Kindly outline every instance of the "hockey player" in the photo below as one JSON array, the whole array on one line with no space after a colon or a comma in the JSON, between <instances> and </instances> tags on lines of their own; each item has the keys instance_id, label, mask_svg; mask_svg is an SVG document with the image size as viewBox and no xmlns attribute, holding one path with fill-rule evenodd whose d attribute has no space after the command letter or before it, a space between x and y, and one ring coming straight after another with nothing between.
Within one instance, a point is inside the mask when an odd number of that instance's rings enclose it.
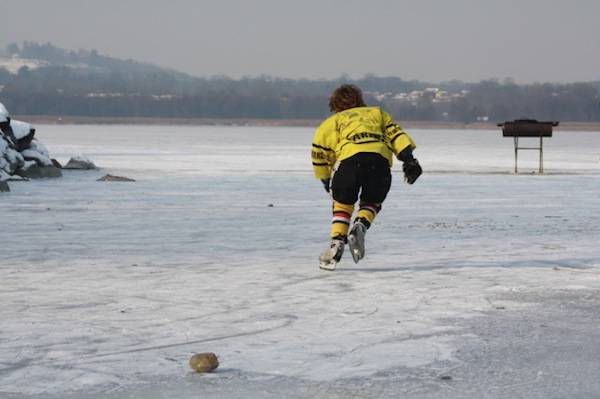
<instances>
[{"instance_id":1,"label":"hockey player","mask_svg":"<svg viewBox=\"0 0 600 399\"><path fill-rule=\"evenodd\" d=\"M330 245L320 256L320 268L333 271L343 255L344 245L348 242L354 262L358 262L365 254L364 236L381 208L391 185L391 168L394 155L402 162L405 180L408 184L413 184L422 173L422 169L412 153L416 147L412 139L392 120L391 116L377 107L366 106L363 100L361 90L353 85L342 85L334 91L329 100L330 111L334 113L321 124L315 132L312 144L312 161L315 177L322 182L326 191L333 196L333 216L330 234ZM356 201L358 200L358 209L351 226Z\"/></svg>"}]
</instances>

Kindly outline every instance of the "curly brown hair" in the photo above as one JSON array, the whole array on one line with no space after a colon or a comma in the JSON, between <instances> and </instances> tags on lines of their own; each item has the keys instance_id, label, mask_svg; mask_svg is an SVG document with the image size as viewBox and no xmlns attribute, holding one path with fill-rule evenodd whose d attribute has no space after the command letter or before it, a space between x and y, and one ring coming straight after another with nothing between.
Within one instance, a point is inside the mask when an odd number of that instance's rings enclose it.
<instances>
[{"instance_id":1,"label":"curly brown hair","mask_svg":"<svg viewBox=\"0 0 600 399\"><path fill-rule=\"evenodd\" d=\"M350 108L366 106L363 99L361 90L357 86L350 84L344 84L337 88L332 94L329 99L329 107L331 112L340 112Z\"/></svg>"}]
</instances>

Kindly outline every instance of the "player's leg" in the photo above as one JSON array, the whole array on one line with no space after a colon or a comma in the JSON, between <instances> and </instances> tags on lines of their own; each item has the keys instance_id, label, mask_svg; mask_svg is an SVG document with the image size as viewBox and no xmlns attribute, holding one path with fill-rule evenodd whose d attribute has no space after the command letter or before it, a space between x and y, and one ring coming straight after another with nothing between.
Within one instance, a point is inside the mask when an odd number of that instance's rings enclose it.
<instances>
[{"instance_id":1,"label":"player's leg","mask_svg":"<svg viewBox=\"0 0 600 399\"><path fill-rule=\"evenodd\" d=\"M356 165L349 159L341 162L332 179L331 188L333 199L333 214L330 232L330 242L328 248L320 254L320 268L328 270L334 270L337 263L341 259L347 239L348 232L354 208L354 203L358 200L359 187L357 183L356 172Z\"/></svg>"},{"instance_id":2,"label":"player's leg","mask_svg":"<svg viewBox=\"0 0 600 399\"><path fill-rule=\"evenodd\" d=\"M342 239L345 243L348 232L354 208L354 204L346 204L333 200L333 212L332 223L330 233L330 239Z\"/></svg>"},{"instance_id":3,"label":"player's leg","mask_svg":"<svg viewBox=\"0 0 600 399\"><path fill-rule=\"evenodd\" d=\"M384 201L391 187L392 178L389 164L385 158L376 154L368 154L372 155L369 159L369 163L364 163L366 166L360 169L359 174L361 189L359 207L355 220L360 219L368 229L373 223L375 218L381 210Z\"/></svg>"},{"instance_id":4,"label":"player's leg","mask_svg":"<svg viewBox=\"0 0 600 399\"><path fill-rule=\"evenodd\" d=\"M338 167L332 178L331 187L332 196L334 201L333 206L333 215L330 238L341 237L346 238L354 209L354 204L357 202L360 188L358 180L357 171L358 165L355 161L354 156L341 162Z\"/></svg>"},{"instance_id":5,"label":"player's leg","mask_svg":"<svg viewBox=\"0 0 600 399\"><path fill-rule=\"evenodd\" d=\"M359 221L368 229L374 221L377 215L380 211L382 207L382 203L368 202L361 200L359 203L359 209L356 215L356 221Z\"/></svg>"},{"instance_id":6,"label":"player's leg","mask_svg":"<svg viewBox=\"0 0 600 399\"><path fill-rule=\"evenodd\" d=\"M366 232L371 226L375 218L381 209L382 204L386 197L391 186L391 174L389 166L385 158L376 154L366 154L361 163L358 175L361 187L359 209L348 237L351 253L355 262L357 262L365 256L365 236Z\"/></svg>"},{"instance_id":7,"label":"player's leg","mask_svg":"<svg viewBox=\"0 0 600 399\"><path fill-rule=\"evenodd\" d=\"M320 264L320 268L326 270L335 270L336 265L341 259L347 239L348 232L354 205L345 204L335 201L333 203L333 215L330 233L330 242L328 247L321 253L319 258Z\"/></svg>"}]
</instances>

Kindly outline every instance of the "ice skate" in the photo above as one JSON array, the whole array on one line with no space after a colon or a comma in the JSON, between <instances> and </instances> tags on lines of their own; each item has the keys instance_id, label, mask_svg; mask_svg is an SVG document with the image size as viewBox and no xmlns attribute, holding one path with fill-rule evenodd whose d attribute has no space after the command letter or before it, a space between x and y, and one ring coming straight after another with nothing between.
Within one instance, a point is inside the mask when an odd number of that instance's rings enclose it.
<instances>
[{"instance_id":1,"label":"ice skate","mask_svg":"<svg viewBox=\"0 0 600 399\"><path fill-rule=\"evenodd\" d=\"M360 221L356 221L350 231L348 238L348 242L351 254L355 263L357 263L364 257L365 253L365 242L364 242L366 230L366 226Z\"/></svg>"},{"instance_id":2,"label":"ice skate","mask_svg":"<svg viewBox=\"0 0 600 399\"><path fill-rule=\"evenodd\" d=\"M345 241L342 239L333 238L331 241L328 248L322 252L319 258L320 264L321 269L330 271L334 271L344 252Z\"/></svg>"}]
</instances>

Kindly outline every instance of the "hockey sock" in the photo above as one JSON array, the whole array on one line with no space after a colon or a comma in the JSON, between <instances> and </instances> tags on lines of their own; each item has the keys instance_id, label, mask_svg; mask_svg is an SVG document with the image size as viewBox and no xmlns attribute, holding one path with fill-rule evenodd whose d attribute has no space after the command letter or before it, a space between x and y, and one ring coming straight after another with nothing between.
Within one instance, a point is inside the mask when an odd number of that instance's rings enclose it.
<instances>
[{"instance_id":1,"label":"hockey sock","mask_svg":"<svg viewBox=\"0 0 600 399\"><path fill-rule=\"evenodd\" d=\"M351 218L354 208L353 204L349 205L334 201L333 204L333 217L332 221L330 237L333 238L341 238L345 239L347 236L349 228Z\"/></svg>"},{"instance_id":2,"label":"hockey sock","mask_svg":"<svg viewBox=\"0 0 600 399\"><path fill-rule=\"evenodd\" d=\"M356 220L360 220L366 227L368 229L381 209L381 204L369 203L361 201L359 204L359 210L357 213Z\"/></svg>"}]
</instances>

